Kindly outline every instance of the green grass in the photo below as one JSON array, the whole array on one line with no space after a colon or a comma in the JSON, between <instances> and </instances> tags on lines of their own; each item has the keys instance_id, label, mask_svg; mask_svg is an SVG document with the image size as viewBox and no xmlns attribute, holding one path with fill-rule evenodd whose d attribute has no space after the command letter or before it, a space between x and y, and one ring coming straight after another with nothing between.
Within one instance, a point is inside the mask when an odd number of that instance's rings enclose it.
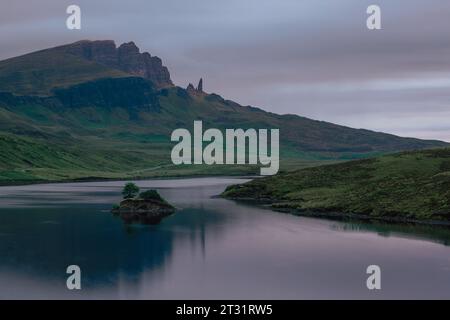
<instances>
[{"instance_id":1,"label":"green grass","mask_svg":"<svg viewBox=\"0 0 450 320\"><path fill-rule=\"evenodd\" d=\"M311 168L280 174L276 176L254 180L248 183L229 187L224 193L225 197L236 199L251 199L268 203L275 208L320 215L324 213L344 213L374 218L397 220L427 220L450 221L450 148L399 153L372 159L352 161L343 163Z\"/></svg>"},{"instance_id":2,"label":"green grass","mask_svg":"<svg viewBox=\"0 0 450 320\"><path fill-rule=\"evenodd\" d=\"M0 107L0 135L4 138L1 146L4 151L0 157L0 183L19 183L33 181L47 181L85 179L116 179L206 175L252 175L259 174L259 167L230 165L217 166L195 165L176 166L171 163L170 153L174 143L170 142L171 130L181 127L191 129L194 120L203 119L204 129L213 127L226 128L254 128L277 127L281 128L281 171L291 171L296 169L380 155L391 150L390 144L385 150L382 145L374 146L375 151L367 152L351 151L328 151L312 150L314 141L304 140L304 137L290 138L294 131L304 132L305 137L312 134L311 130L321 134L321 124L305 132L293 119L293 124L285 124L283 117L252 109L215 101L211 102L203 97L179 97L177 88L168 89L167 95L159 96L160 112L142 110L135 119L130 119L130 110L122 107L94 107L90 106L73 108L62 106L55 107L25 103L12 106ZM408 139L394 138L401 142L393 147L401 149L411 147ZM430 142L417 140L420 147L434 144ZM329 134L335 136L339 135L339 127ZM319 137L318 143L330 137ZM341 141L335 146L339 150ZM351 150L352 142L347 142Z\"/></svg>"}]
</instances>

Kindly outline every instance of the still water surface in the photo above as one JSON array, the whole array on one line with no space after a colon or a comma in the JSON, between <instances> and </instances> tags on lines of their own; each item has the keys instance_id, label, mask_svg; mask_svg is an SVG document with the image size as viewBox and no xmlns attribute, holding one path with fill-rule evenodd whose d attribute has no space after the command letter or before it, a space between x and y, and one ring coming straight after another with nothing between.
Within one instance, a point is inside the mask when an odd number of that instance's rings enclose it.
<instances>
[{"instance_id":1,"label":"still water surface","mask_svg":"<svg viewBox=\"0 0 450 320\"><path fill-rule=\"evenodd\" d=\"M156 188L167 200L178 208L177 213L165 219L158 225L125 225L121 219L109 213L112 204L120 201L120 190L125 182L99 182L0 187L0 299L24 298L39 299L51 298L64 299L224 299L399 298L450 298L450 231L442 228L344 222L293 216L214 197L222 192L226 186L244 180L232 178L196 178L194 179L137 181L141 188ZM374 292L366 289L366 267L373 263L382 268L382 290ZM82 272L82 291L70 291L66 289L66 267L73 264L80 265Z\"/></svg>"}]
</instances>

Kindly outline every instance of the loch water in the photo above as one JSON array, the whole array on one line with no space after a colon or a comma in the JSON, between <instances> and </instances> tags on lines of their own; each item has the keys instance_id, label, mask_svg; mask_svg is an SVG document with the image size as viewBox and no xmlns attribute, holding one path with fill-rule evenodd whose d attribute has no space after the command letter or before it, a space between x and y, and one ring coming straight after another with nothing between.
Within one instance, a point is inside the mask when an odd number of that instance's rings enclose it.
<instances>
[{"instance_id":1,"label":"loch water","mask_svg":"<svg viewBox=\"0 0 450 320\"><path fill-rule=\"evenodd\" d=\"M120 201L124 181L90 182L0 187L0 299L203 299L345 299L362 298L366 299L450 298L450 230L442 227L327 220L295 216L216 197L229 185L246 181L238 178L197 178L135 181L143 189L155 188L169 202L177 207L177 212L155 225L128 224L109 212L111 205ZM81 290L68 290L66 286L66 267L77 264L81 269ZM368 290L366 286L366 267L377 264L381 269L381 290Z\"/></svg>"}]
</instances>

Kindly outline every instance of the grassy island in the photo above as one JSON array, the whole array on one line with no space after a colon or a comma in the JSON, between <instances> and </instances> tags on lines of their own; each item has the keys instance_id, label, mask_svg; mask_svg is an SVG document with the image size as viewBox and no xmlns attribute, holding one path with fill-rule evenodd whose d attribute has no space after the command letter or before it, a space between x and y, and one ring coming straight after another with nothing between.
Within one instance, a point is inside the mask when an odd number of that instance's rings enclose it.
<instances>
[{"instance_id":1,"label":"grassy island","mask_svg":"<svg viewBox=\"0 0 450 320\"><path fill-rule=\"evenodd\" d=\"M160 196L156 190L148 190L137 195L139 192L139 188L133 183L127 183L123 189L122 194L124 198L119 205L115 205L112 209L112 213L119 215L127 223L157 224L165 217L175 212L175 208Z\"/></svg>"}]
</instances>

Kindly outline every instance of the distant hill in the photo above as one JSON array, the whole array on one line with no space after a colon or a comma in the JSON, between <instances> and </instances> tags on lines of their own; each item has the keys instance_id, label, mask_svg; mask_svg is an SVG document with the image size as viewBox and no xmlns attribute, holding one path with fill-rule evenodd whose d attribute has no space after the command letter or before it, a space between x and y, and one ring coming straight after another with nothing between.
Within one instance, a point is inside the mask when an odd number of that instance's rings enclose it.
<instances>
[{"instance_id":1,"label":"distant hill","mask_svg":"<svg viewBox=\"0 0 450 320\"><path fill-rule=\"evenodd\" d=\"M243 106L214 94L208 94L191 85L186 89L173 85L169 72L159 58L143 53L131 42L116 47L113 41L81 41L75 43L39 51L0 62L0 141L3 150L11 150L8 155L0 156L0 182L77 179L82 178L118 178L197 174L250 174L258 172L256 167L212 166L172 166L170 159L170 135L173 130L180 127L191 128L194 120L203 120L204 127L229 128L280 128L281 164L283 170L309 166L321 163L368 157L385 153L447 146L445 142L401 137L362 129L355 129L293 115L279 115L249 106Z\"/></svg>"},{"instance_id":2,"label":"distant hill","mask_svg":"<svg viewBox=\"0 0 450 320\"><path fill-rule=\"evenodd\" d=\"M443 222L450 223L450 148L400 153L371 159L353 161L337 164L304 169L267 178L257 179L245 184L228 187L223 195L228 198L246 200L254 200L258 202L267 204L276 209L303 215L335 217L350 217L376 219L395 221Z\"/></svg>"}]
</instances>

